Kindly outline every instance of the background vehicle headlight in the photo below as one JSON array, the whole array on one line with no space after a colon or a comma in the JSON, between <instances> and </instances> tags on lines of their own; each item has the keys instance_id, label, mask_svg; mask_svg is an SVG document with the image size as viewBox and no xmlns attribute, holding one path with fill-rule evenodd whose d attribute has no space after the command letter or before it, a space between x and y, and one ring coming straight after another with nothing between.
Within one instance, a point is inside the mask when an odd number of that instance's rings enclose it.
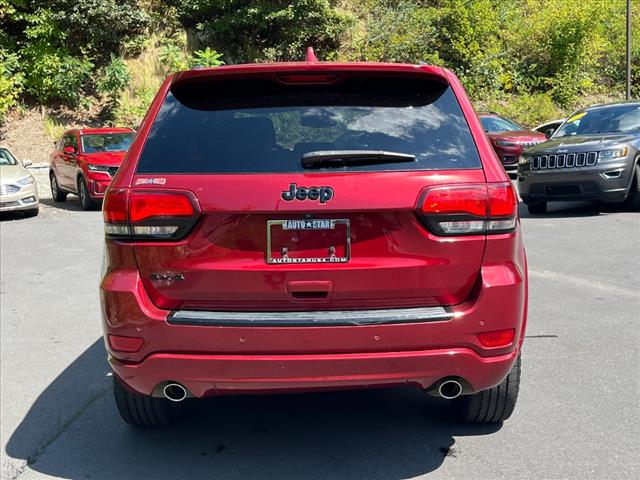
<instances>
[{"instance_id":1,"label":"background vehicle headlight","mask_svg":"<svg viewBox=\"0 0 640 480\"><path fill-rule=\"evenodd\" d=\"M529 164L531 160L531 157L520 156L518 164L522 166Z\"/></svg>"},{"instance_id":2,"label":"background vehicle headlight","mask_svg":"<svg viewBox=\"0 0 640 480\"><path fill-rule=\"evenodd\" d=\"M505 141L499 141L499 140L495 142L495 145L499 146L512 147L516 146L519 144L515 142Z\"/></svg>"},{"instance_id":3,"label":"background vehicle headlight","mask_svg":"<svg viewBox=\"0 0 640 480\"><path fill-rule=\"evenodd\" d=\"M88 170L93 171L107 172L109 169L109 167L107 166L101 165L97 165L89 164L88 166Z\"/></svg>"},{"instance_id":4,"label":"background vehicle headlight","mask_svg":"<svg viewBox=\"0 0 640 480\"><path fill-rule=\"evenodd\" d=\"M24 186L33 184L35 181L34 177L31 175L24 177L16 181L17 184Z\"/></svg>"},{"instance_id":5,"label":"background vehicle headlight","mask_svg":"<svg viewBox=\"0 0 640 480\"><path fill-rule=\"evenodd\" d=\"M599 152L599 159L603 159L605 160L618 158L625 157L628 152L628 147L619 148L606 150Z\"/></svg>"}]
</instances>

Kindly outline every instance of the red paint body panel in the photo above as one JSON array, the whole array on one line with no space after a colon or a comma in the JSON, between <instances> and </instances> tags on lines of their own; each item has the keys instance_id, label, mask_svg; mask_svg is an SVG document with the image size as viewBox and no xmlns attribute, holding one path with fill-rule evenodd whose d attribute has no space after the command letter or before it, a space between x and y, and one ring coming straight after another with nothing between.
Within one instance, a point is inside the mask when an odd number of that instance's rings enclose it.
<instances>
[{"instance_id":1,"label":"red paint body panel","mask_svg":"<svg viewBox=\"0 0 640 480\"><path fill-rule=\"evenodd\" d=\"M517 130L513 131L491 132L486 134L499 160L506 169L511 170L517 168L518 161L524 150L533 144L543 142L547 140L545 135L536 131L530 130ZM497 142L507 142L515 144L513 145L501 145ZM495 115L489 114L484 114L480 117L490 117Z\"/></svg>"},{"instance_id":2,"label":"red paint body panel","mask_svg":"<svg viewBox=\"0 0 640 480\"><path fill-rule=\"evenodd\" d=\"M429 232L416 214L424 189L435 185L493 183L509 181L458 79L451 72L436 67L388 64L305 63L244 65L181 72L166 80L154 100L111 188L191 192L202 212L192 230L180 241L106 241L106 268L100 288L105 334L142 338L144 343L138 352L119 352L107 346L113 371L131 390L155 395L158 384L169 380L181 382L195 397L228 393L274 392L412 384L426 388L445 376L462 377L474 392L498 385L509 371L521 347L526 322L527 268L519 223L514 233L444 237ZM449 84L459 102L482 162L482 169L396 172L169 175L135 175L136 165L153 122L173 82L190 82L205 78L238 78L321 72L419 75ZM449 321L382 325L278 327L173 325L166 321L173 309L248 311L352 310L446 305L453 315ZM350 219L352 258L348 264L266 264L266 220L299 218L309 212L319 219ZM282 201L279 194L290 185L331 185L336 195L326 204ZM482 348L477 333L515 328L514 344L498 348ZM151 279L156 272L179 272L185 276L182 282L165 283ZM327 291L326 297L299 300L291 292ZM318 246L310 240L301 249L307 254L314 253ZM152 177L161 179L161 186L140 184Z\"/></svg>"}]
</instances>

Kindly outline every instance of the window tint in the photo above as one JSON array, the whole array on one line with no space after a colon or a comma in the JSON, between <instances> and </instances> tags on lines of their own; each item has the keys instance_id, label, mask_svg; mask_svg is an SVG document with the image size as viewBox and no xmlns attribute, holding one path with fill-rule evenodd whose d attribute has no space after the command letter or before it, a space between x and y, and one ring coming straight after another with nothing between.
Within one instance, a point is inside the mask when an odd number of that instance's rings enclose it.
<instances>
[{"instance_id":1,"label":"window tint","mask_svg":"<svg viewBox=\"0 0 640 480\"><path fill-rule=\"evenodd\" d=\"M604 133L633 132L640 131L640 104L624 104L619 105L595 108L591 110L579 111L573 114L555 134L553 138L575 135L584 135Z\"/></svg>"},{"instance_id":2,"label":"window tint","mask_svg":"<svg viewBox=\"0 0 640 480\"><path fill-rule=\"evenodd\" d=\"M241 173L305 171L301 164L301 155L314 151L341 150L382 150L416 155L416 162L355 165L326 169L331 172L346 171L414 170L480 168L479 156L468 127L457 100L449 87L436 82L413 79L357 78L330 87L286 86L264 80L211 82L172 88L153 124L138 164L138 173Z\"/></svg>"},{"instance_id":3,"label":"window tint","mask_svg":"<svg viewBox=\"0 0 640 480\"><path fill-rule=\"evenodd\" d=\"M87 134L81 136L82 146L85 153L109 152L118 151L127 151L133 141L134 133L119 133L117 134Z\"/></svg>"},{"instance_id":4,"label":"window tint","mask_svg":"<svg viewBox=\"0 0 640 480\"><path fill-rule=\"evenodd\" d=\"M0 165L15 165L17 164L17 160L13 156L8 150L0 148Z\"/></svg>"},{"instance_id":5,"label":"window tint","mask_svg":"<svg viewBox=\"0 0 640 480\"><path fill-rule=\"evenodd\" d=\"M77 151L77 138L75 134L69 134L64 136L63 141L63 148L66 147L70 146L76 149Z\"/></svg>"},{"instance_id":6,"label":"window tint","mask_svg":"<svg viewBox=\"0 0 640 480\"><path fill-rule=\"evenodd\" d=\"M504 118L496 116L485 116L480 118L481 122L485 131L485 132L492 133L507 131L517 131L522 130L522 127Z\"/></svg>"}]
</instances>

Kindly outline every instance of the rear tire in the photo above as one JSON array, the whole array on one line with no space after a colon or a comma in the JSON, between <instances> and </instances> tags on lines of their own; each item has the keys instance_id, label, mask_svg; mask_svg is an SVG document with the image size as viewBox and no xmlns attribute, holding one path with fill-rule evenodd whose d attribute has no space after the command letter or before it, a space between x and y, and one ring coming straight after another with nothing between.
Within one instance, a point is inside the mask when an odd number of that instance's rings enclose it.
<instances>
[{"instance_id":1,"label":"rear tire","mask_svg":"<svg viewBox=\"0 0 640 480\"><path fill-rule=\"evenodd\" d=\"M97 202L91 198L89 192L88 187L84 178L79 176L78 183L78 195L80 199L83 210L88 211L95 210L97 207Z\"/></svg>"},{"instance_id":2,"label":"rear tire","mask_svg":"<svg viewBox=\"0 0 640 480\"><path fill-rule=\"evenodd\" d=\"M136 427L160 427L170 425L176 417L177 411L177 405L164 398L158 398L131 392L122 385L115 375L113 375L113 391L116 404L120 415L125 422Z\"/></svg>"},{"instance_id":3,"label":"rear tire","mask_svg":"<svg viewBox=\"0 0 640 480\"><path fill-rule=\"evenodd\" d=\"M62 191L59 186L57 179L54 173L52 171L50 174L50 182L52 195L54 202L64 202L67 197L67 193Z\"/></svg>"},{"instance_id":4,"label":"rear tire","mask_svg":"<svg viewBox=\"0 0 640 480\"><path fill-rule=\"evenodd\" d=\"M521 372L521 360L519 355L516 361L506 378L497 386L471 395L461 396L454 400L454 405L460 418L465 421L476 423L496 423L505 421L511 416L515 408L518 396Z\"/></svg>"},{"instance_id":5,"label":"rear tire","mask_svg":"<svg viewBox=\"0 0 640 480\"><path fill-rule=\"evenodd\" d=\"M640 211L640 164L636 164L634 176L632 180L630 189L627 198L625 202L631 211Z\"/></svg>"},{"instance_id":6,"label":"rear tire","mask_svg":"<svg viewBox=\"0 0 640 480\"><path fill-rule=\"evenodd\" d=\"M529 204L527 206L528 212L533 215L547 214L547 204L546 200L541 202Z\"/></svg>"}]
</instances>

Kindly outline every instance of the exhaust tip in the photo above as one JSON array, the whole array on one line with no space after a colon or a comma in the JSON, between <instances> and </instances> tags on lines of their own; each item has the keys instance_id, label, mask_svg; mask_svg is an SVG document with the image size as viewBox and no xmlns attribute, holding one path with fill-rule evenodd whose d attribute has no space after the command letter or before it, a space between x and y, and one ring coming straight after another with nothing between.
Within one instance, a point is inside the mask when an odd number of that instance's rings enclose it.
<instances>
[{"instance_id":1,"label":"exhaust tip","mask_svg":"<svg viewBox=\"0 0 640 480\"><path fill-rule=\"evenodd\" d=\"M184 400L187 396L187 390L181 384L177 383L167 383L163 389L163 393L166 399L175 402L180 402Z\"/></svg>"},{"instance_id":2,"label":"exhaust tip","mask_svg":"<svg viewBox=\"0 0 640 480\"><path fill-rule=\"evenodd\" d=\"M453 380L446 380L439 385L438 391L439 395L443 398L449 400L455 399L462 394L463 388L460 382Z\"/></svg>"}]
</instances>

